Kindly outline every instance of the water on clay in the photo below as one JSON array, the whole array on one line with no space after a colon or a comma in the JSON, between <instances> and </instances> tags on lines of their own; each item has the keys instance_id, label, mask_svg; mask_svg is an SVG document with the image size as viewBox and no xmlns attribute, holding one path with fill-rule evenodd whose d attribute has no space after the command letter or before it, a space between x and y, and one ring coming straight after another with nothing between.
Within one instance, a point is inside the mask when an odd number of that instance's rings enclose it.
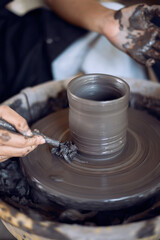
<instances>
[{"instance_id":1,"label":"water on clay","mask_svg":"<svg viewBox=\"0 0 160 240\"><path fill-rule=\"evenodd\" d=\"M54 199L47 194L43 194L37 189L32 186L27 180L22 170L18 159L12 159L0 164L0 190L1 198L11 204L15 207L37 219L45 219L69 223L76 223L85 225L98 226L103 226L119 224L150 218L160 214L159 193L153 194L150 198L144 199L143 203L138 203L133 206L135 207L127 207L123 208L123 206L116 210L112 209L102 210L101 211L85 210L66 208L66 206L60 205L54 201ZM49 176L53 183L60 184L64 183L64 179L67 175L67 173L63 176L62 174L60 178L58 173ZM150 172L146 167L145 171L148 171L148 176L149 176L157 171L156 164L156 159ZM74 162L72 166L74 170L74 164L78 165L80 170L84 163ZM150 140L150 132L147 137L144 132L147 144L149 144ZM143 154L147 157L149 151L145 149ZM132 134L128 132L128 137L135 139ZM62 137L67 137L69 133L65 132ZM144 161L140 161L137 165L143 165ZM106 186L105 179L102 179L104 186ZM155 125L151 127L156 131ZM144 178L142 172L136 174L142 175ZM117 183L120 181L117 177ZM119 169L119 171L123 171L123 169ZM58 130L56 130L58 135L59 136ZM148 168L151 168L150 163ZM59 172L62 169L59 167ZM130 166L132 169L132 164ZM159 123L157 120L157 124ZM157 140L155 137L155 141ZM156 178L155 181L156 184Z\"/></svg>"}]
</instances>

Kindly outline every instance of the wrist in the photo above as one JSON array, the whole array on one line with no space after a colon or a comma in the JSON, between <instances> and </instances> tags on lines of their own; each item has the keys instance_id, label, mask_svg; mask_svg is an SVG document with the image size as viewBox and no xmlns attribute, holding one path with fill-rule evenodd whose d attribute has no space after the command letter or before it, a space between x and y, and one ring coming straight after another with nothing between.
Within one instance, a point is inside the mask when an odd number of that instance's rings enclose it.
<instances>
[{"instance_id":1,"label":"wrist","mask_svg":"<svg viewBox=\"0 0 160 240\"><path fill-rule=\"evenodd\" d=\"M116 12L115 10L110 9L103 6L98 2L96 1L90 0L90 5L88 0L83 11L82 25L81 25L89 30L94 31L100 34L102 34L106 36L107 32L107 28L110 29L111 29L111 25L113 25L114 20L115 22L114 16Z\"/></svg>"},{"instance_id":2,"label":"wrist","mask_svg":"<svg viewBox=\"0 0 160 240\"><path fill-rule=\"evenodd\" d=\"M119 31L119 24L117 20L116 20L114 16L115 16L116 11L111 9L108 9L106 13L101 20L100 27L100 33L102 34L110 40L111 39L115 37Z\"/></svg>"}]
</instances>

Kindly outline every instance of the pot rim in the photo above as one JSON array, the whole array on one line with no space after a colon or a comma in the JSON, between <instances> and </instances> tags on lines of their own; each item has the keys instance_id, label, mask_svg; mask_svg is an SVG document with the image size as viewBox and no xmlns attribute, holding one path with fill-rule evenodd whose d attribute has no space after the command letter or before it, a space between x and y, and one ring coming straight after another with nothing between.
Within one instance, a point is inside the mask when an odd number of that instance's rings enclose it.
<instances>
[{"instance_id":1,"label":"pot rim","mask_svg":"<svg viewBox=\"0 0 160 240\"><path fill-rule=\"evenodd\" d=\"M67 87L68 97L71 96L74 101L76 101L80 102L84 104L90 104L90 106L98 106L96 105L103 106L113 106L114 102L116 105L118 100L119 103L124 101L124 99L129 99L130 92L130 88L127 82L121 78L113 75L97 73L93 73L95 74L89 74L81 75L71 79L68 84ZM98 77L103 78L109 77L111 79L115 80L120 83L122 83L125 87L125 91L126 93L122 96L117 99L104 101L98 101L86 99L82 98L77 96L71 92L71 85L73 82L74 81L79 81L85 77L87 78L89 77L93 78L94 77Z\"/></svg>"}]
</instances>

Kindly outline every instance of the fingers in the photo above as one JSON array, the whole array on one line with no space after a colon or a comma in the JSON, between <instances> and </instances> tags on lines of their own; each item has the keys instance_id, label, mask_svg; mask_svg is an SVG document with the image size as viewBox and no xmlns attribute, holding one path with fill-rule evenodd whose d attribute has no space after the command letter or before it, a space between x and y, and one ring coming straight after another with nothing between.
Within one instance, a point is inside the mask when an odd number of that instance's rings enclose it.
<instances>
[{"instance_id":1,"label":"fingers","mask_svg":"<svg viewBox=\"0 0 160 240\"><path fill-rule=\"evenodd\" d=\"M153 44L153 48L158 51L160 51L160 40L158 40Z\"/></svg>"},{"instance_id":2,"label":"fingers","mask_svg":"<svg viewBox=\"0 0 160 240\"><path fill-rule=\"evenodd\" d=\"M160 17L160 5L151 5L153 6L148 6L148 10L149 10L151 14L151 18L156 17Z\"/></svg>"},{"instance_id":3,"label":"fingers","mask_svg":"<svg viewBox=\"0 0 160 240\"><path fill-rule=\"evenodd\" d=\"M148 58L150 59L147 59L145 64L147 68L148 67L153 67L151 66L155 64L155 60L152 58Z\"/></svg>"},{"instance_id":4,"label":"fingers","mask_svg":"<svg viewBox=\"0 0 160 240\"><path fill-rule=\"evenodd\" d=\"M7 156L0 156L0 163L1 163L7 160L8 159L10 158Z\"/></svg>"},{"instance_id":5,"label":"fingers","mask_svg":"<svg viewBox=\"0 0 160 240\"><path fill-rule=\"evenodd\" d=\"M158 40L160 36L160 31L157 27L153 27L153 25L148 31L148 32L150 35L150 37L148 41L148 47L150 44L150 48L145 52L144 53L145 57L149 58L151 62L151 58L153 62L153 59L155 63L156 59L158 61L160 61L160 41Z\"/></svg>"},{"instance_id":6,"label":"fingers","mask_svg":"<svg viewBox=\"0 0 160 240\"><path fill-rule=\"evenodd\" d=\"M0 118L1 118L7 121L13 125L14 125L14 126L17 130L23 134L28 136L32 136L32 133L28 125L26 120L21 116L13 110L7 106L0 106Z\"/></svg>"},{"instance_id":7,"label":"fingers","mask_svg":"<svg viewBox=\"0 0 160 240\"><path fill-rule=\"evenodd\" d=\"M45 141L43 137L36 135L32 137L29 137L23 136L19 134L15 134L1 129L0 132L0 145L5 145L20 148L25 148L33 145L37 145L45 143Z\"/></svg>"},{"instance_id":8,"label":"fingers","mask_svg":"<svg viewBox=\"0 0 160 240\"><path fill-rule=\"evenodd\" d=\"M2 162L6 160L11 157L21 157L25 156L32 151L40 144L46 143L45 142L44 138L40 136L26 137L22 136L18 134L14 134L4 130L0 130L0 154L1 154L0 158L0 162Z\"/></svg>"},{"instance_id":9,"label":"fingers","mask_svg":"<svg viewBox=\"0 0 160 240\"><path fill-rule=\"evenodd\" d=\"M160 61L160 47L159 45L160 41L158 40L160 35L160 30L156 27L152 25L152 27L145 31L145 33L143 37L144 41L144 45L142 45L139 52L141 52L145 60L145 64L147 67L151 67L155 62L156 61Z\"/></svg>"},{"instance_id":10,"label":"fingers","mask_svg":"<svg viewBox=\"0 0 160 240\"><path fill-rule=\"evenodd\" d=\"M25 156L32 151L40 144L41 144L45 143L45 139L41 136L36 135L36 136L29 137L20 135L21 134L17 134L1 129L0 130L0 162L2 162L6 160L11 157L20 157ZM13 125L14 125L16 129L24 135L28 135L31 136L32 134L31 130L30 130L26 120L17 113L7 106L0 106L0 118L1 118L7 121Z\"/></svg>"},{"instance_id":11,"label":"fingers","mask_svg":"<svg viewBox=\"0 0 160 240\"><path fill-rule=\"evenodd\" d=\"M22 148L18 148L7 146L0 146L0 154L1 152L0 160L1 162L1 158L4 162L5 158L14 157L23 157L25 156L32 151L37 147L37 145L33 145L28 147Z\"/></svg>"},{"instance_id":12,"label":"fingers","mask_svg":"<svg viewBox=\"0 0 160 240\"><path fill-rule=\"evenodd\" d=\"M152 48L150 49L146 52L146 56L156 60L159 61L160 61L160 52Z\"/></svg>"}]
</instances>

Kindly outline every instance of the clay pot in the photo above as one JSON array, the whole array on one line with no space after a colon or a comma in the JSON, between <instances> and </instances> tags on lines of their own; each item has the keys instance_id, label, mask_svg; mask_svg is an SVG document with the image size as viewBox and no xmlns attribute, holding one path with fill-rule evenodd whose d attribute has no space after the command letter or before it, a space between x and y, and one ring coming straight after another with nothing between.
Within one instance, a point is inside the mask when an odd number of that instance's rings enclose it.
<instances>
[{"instance_id":1,"label":"clay pot","mask_svg":"<svg viewBox=\"0 0 160 240\"><path fill-rule=\"evenodd\" d=\"M77 145L79 150L81 154L89 155L90 158L94 159L112 157L121 152L126 142L127 120L127 113L129 98L129 88L128 84L121 79L110 75L98 74L89 74L87 75L81 76L74 79L70 82L67 89L69 104L69 124L72 141Z\"/></svg>"}]
</instances>

